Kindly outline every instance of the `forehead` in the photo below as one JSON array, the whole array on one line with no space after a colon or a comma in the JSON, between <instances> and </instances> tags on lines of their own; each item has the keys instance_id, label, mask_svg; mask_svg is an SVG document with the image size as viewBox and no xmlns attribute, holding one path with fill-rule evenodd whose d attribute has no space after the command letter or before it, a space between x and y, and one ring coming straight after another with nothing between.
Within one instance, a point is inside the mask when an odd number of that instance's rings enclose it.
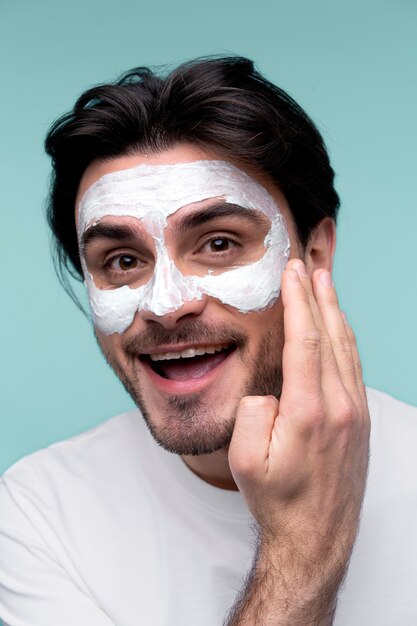
<instances>
[{"instance_id":1,"label":"forehead","mask_svg":"<svg viewBox=\"0 0 417 626\"><path fill-rule=\"evenodd\" d=\"M135 154L91 163L84 173L78 190L76 206L76 215L78 230L82 231L92 219L96 220L106 215L124 215L137 213L136 217L141 217L150 212L158 211L165 218L182 207L207 199L217 197L226 198L228 202L252 208L258 208L272 220L277 211L277 204L286 218L289 211L283 194L266 178L223 160L216 155L191 145L180 145L165 151L148 155L142 154Z\"/></svg>"},{"instance_id":2,"label":"forehead","mask_svg":"<svg viewBox=\"0 0 417 626\"><path fill-rule=\"evenodd\" d=\"M191 162L198 160L202 160L217 159L215 155L192 145L186 144L176 146L170 149L159 152L155 152L148 155L140 152L108 159L99 159L92 161L86 169L81 179L77 195L76 203L78 204L82 196L90 186L102 177L110 173L128 169L142 164L155 165L162 165Z\"/></svg>"}]
</instances>

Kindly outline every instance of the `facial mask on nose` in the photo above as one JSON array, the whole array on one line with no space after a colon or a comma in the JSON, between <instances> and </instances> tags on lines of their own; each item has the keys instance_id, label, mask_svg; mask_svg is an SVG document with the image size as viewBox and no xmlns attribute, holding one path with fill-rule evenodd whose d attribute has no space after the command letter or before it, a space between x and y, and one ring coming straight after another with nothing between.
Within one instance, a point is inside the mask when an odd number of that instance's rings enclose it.
<instances>
[{"instance_id":1,"label":"facial mask on nose","mask_svg":"<svg viewBox=\"0 0 417 626\"><path fill-rule=\"evenodd\" d=\"M133 289L126 285L113 289L98 289L88 271L82 250L81 258L94 324L104 334L123 333L132 323L137 310L150 311L159 317L178 310L185 303L208 295L244 313L261 310L274 303L279 296L281 284L281 276L289 257L290 243L284 220L275 202L266 189L236 167L227 162L209 160L169 165L143 165L105 175L88 188L80 201L78 231L79 244L85 231L106 216L127 216L139 219L154 239L156 246L156 259L153 277L144 285ZM221 198L227 203L236 204L246 209L264 213L272 224L264 242L265 253L258 261L223 271L217 275L209 273L202 277L182 274L169 256L164 235L168 217L184 206L212 198Z\"/></svg>"}]
</instances>

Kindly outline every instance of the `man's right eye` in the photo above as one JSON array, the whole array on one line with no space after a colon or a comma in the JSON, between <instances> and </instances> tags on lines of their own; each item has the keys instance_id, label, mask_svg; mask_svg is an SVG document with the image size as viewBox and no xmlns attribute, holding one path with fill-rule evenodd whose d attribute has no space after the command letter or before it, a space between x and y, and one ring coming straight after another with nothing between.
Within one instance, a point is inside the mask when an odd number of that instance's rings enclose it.
<instances>
[{"instance_id":1,"label":"man's right eye","mask_svg":"<svg viewBox=\"0 0 417 626\"><path fill-rule=\"evenodd\" d=\"M131 255L124 254L116 257L112 259L108 262L108 266L111 270L116 271L127 271L136 268L138 265L138 259Z\"/></svg>"}]
</instances>

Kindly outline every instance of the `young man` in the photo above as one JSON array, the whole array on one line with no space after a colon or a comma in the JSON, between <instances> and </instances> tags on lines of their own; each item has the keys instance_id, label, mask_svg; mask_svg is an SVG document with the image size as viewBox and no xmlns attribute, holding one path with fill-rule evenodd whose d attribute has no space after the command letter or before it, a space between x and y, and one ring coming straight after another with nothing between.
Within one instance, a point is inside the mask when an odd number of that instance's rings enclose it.
<instances>
[{"instance_id":1,"label":"young man","mask_svg":"<svg viewBox=\"0 0 417 626\"><path fill-rule=\"evenodd\" d=\"M102 352L140 409L112 419L91 431L25 458L3 476L0 493L0 615L9 626L212 625L415 624L417 619L415 588L417 545L412 533L416 509L414 437L417 431L416 410L363 386L359 356L352 331L340 310L331 277L338 200L325 147L314 125L293 100L258 74L248 60L234 57L186 63L162 80L143 67L128 74L117 83L92 89L51 129L45 145L54 165L49 221L56 239L59 265L86 281L95 331ZM370 421L372 417L371 458L367 491Z\"/></svg>"}]
</instances>

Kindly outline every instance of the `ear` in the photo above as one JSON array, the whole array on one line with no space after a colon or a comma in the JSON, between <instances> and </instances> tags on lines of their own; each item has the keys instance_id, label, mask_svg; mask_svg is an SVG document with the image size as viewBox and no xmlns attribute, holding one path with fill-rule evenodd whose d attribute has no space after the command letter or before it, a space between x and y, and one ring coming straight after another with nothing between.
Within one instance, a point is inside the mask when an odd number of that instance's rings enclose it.
<instances>
[{"instance_id":1,"label":"ear","mask_svg":"<svg viewBox=\"0 0 417 626\"><path fill-rule=\"evenodd\" d=\"M317 225L311 234L305 250L304 260L308 271L311 276L316 269L323 268L332 271L336 242L336 232L335 221L327 216Z\"/></svg>"}]
</instances>

